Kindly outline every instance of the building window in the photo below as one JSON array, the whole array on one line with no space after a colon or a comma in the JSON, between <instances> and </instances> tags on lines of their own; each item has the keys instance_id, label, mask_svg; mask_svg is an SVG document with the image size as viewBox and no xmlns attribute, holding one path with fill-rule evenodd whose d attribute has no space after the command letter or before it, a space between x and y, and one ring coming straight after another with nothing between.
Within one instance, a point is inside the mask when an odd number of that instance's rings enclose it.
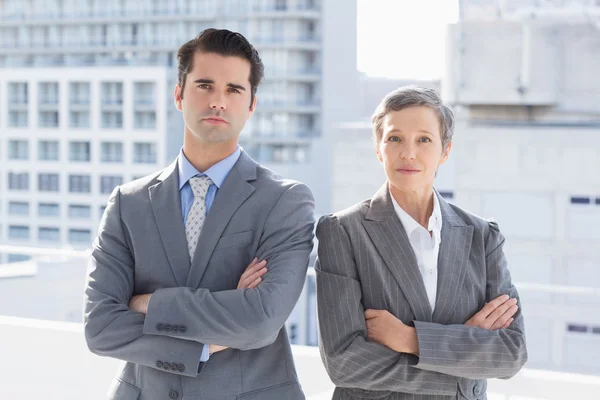
<instances>
[{"instance_id":1,"label":"building window","mask_svg":"<svg viewBox=\"0 0 600 400\"><path fill-rule=\"evenodd\" d=\"M59 87L58 82L40 82L38 86L38 91L39 89L38 95L39 105L43 106L48 105L55 106L53 105L58 105L59 101Z\"/></svg>"},{"instance_id":2,"label":"building window","mask_svg":"<svg viewBox=\"0 0 600 400\"><path fill-rule=\"evenodd\" d=\"M59 192L59 174L51 173L39 173L38 176L38 191L43 192Z\"/></svg>"},{"instance_id":3,"label":"building window","mask_svg":"<svg viewBox=\"0 0 600 400\"><path fill-rule=\"evenodd\" d=\"M18 83L12 82L8 84L8 104L27 105L28 103L28 83L24 82Z\"/></svg>"},{"instance_id":4,"label":"building window","mask_svg":"<svg viewBox=\"0 0 600 400\"><path fill-rule=\"evenodd\" d=\"M21 173L17 173L9 172L8 177L9 190L29 190L29 175L27 172Z\"/></svg>"},{"instance_id":5,"label":"building window","mask_svg":"<svg viewBox=\"0 0 600 400\"><path fill-rule=\"evenodd\" d=\"M118 186L121 185L123 180L121 176L101 176L100 179L101 194L108 194L112 193L113 189Z\"/></svg>"},{"instance_id":6,"label":"building window","mask_svg":"<svg viewBox=\"0 0 600 400\"><path fill-rule=\"evenodd\" d=\"M90 121L89 112L85 111L70 111L70 122L69 124L71 128L90 128Z\"/></svg>"},{"instance_id":7,"label":"building window","mask_svg":"<svg viewBox=\"0 0 600 400\"><path fill-rule=\"evenodd\" d=\"M38 159L44 161L55 161L59 160L59 141L39 141L38 144Z\"/></svg>"},{"instance_id":8,"label":"building window","mask_svg":"<svg viewBox=\"0 0 600 400\"><path fill-rule=\"evenodd\" d=\"M91 231L86 229L69 229L69 242L72 243L90 243L91 245Z\"/></svg>"},{"instance_id":9,"label":"building window","mask_svg":"<svg viewBox=\"0 0 600 400\"><path fill-rule=\"evenodd\" d=\"M91 179L89 175L69 175L69 193L91 193Z\"/></svg>"},{"instance_id":10,"label":"building window","mask_svg":"<svg viewBox=\"0 0 600 400\"><path fill-rule=\"evenodd\" d=\"M18 215L25 216L29 215L29 203L27 202L22 202L11 201L9 204L8 209L8 213L11 215Z\"/></svg>"},{"instance_id":11,"label":"building window","mask_svg":"<svg viewBox=\"0 0 600 400\"><path fill-rule=\"evenodd\" d=\"M287 0L275 0L275 10L280 11L286 11L287 9Z\"/></svg>"},{"instance_id":12,"label":"building window","mask_svg":"<svg viewBox=\"0 0 600 400\"><path fill-rule=\"evenodd\" d=\"M38 212L39 216L46 217L59 217L60 215L60 208L59 204L55 203L39 203L38 208Z\"/></svg>"},{"instance_id":13,"label":"building window","mask_svg":"<svg viewBox=\"0 0 600 400\"><path fill-rule=\"evenodd\" d=\"M10 254L9 252L7 260L8 263L15 263L27 261L31 260L31 256L23 254Z\"/></svg>"},{"instance_id":14,"label":"building window","mask_svg":"<svg viewBox=\"0 0 600 400\"><path fill-rule=\"evenodd\" d=\"M122 112L108 111L102 111L102 128L109 129L121 129L123 125L122 116Z\"/></svg>"},{"instance_id":15,"label":"building window","mask_svg":"<svg viewBox=\"0 0 600 400\"><path fill-rule=\"evenodd\" d=\"M55 128L59 126L58 113L57 111L41 111L39 114L39 119L38 123L39 127L44 128Z\"/></svg>"},{"instance_id":16,"label":"building window","mask_svg":"<svg viewBox=\"0 0 600 400\"><path fill-rule=\"evenodd\" d=\"M136 129L141 129L152 130L156 128L156 121L155 112L143 112L135 111L135 123L134 125Z\"/></svg>"},{"instance_id":17,"label":"building window","mask_svg":"<svg viewBox=\"0 0 600 400\"><path fill-rule=\"evenodd\" d=\"M134 87L134 91L135 105L139 105L150 106L154 105L155 94L155 84L151 82L135 82Z\"/></svg>"},{"instance_id":18,"label":"building window","mask_svg":"<svg viewBox=\"0 0 600 400\"><path fill-rule=\"evenodd\" d=\"M570 200L571 204L590 204L590 198L588 197L584 197L572 196Z\"/></svg>"},{"instance_id":19,"label":"building window","mask_svg":"<svg viewBox=\"0 0 600 400\"><path fill-rule=\"evenodd\" d=\"M288 334L291 343L296 344L298 343L298 328L297 324L293 323L289 325L290 330L289 331L289 336Z\"/></svg>"},{"instance_id":20,"label":"building window","mask_svg":"<svg viewBox=\"0 0 600 400\"><path fill-rule=\"evenodd\" d=\"M81 219L87 219L91 218L91 207L87 205L69 205L69 207L68 214L70 218Z\"/></svg>"},{"instance_id":21,"label":"building window","mask_svg":"<svg viewBox=\"0 0 600 400\"><path fill-rule=\"evenodd\" d=\"M567 329L569 332L580 333L587 333L588 331L588 326L579 324L568 324Z\"/></svg>"},{"instance_id":22,"label":"building window","mask_svg":"<svg viewBox=\"0 0 600 400\"><path fill-rule=\"evenodd\" d=\"M103 82L101 87L102 93L102 105L121 105L123 102L123 84L119 82Z\"/></svg>"},{"instance_id":23,"label":"building window","mask_svg":"<svg viewBox=\"0 0 600 400\"><path fill-rule=\"evenodd\" d=\"M451 191L439 191L439 193L444 199L448 200L452 200L454 197L454 193Z\"/></svg>"},{"instance_id":24,"label":"building window","mask_svg":"<svg viewBox=\"0 0 600 400\"><path fill-rule=\"evenodd\" d=\"M71 82L69 86L69 100L71 105L89 105L90 101L90 82Z\"/></svg>"},{"instance_id":25,"label":"building window","mask_svg":"<svg viewBox=\"0 0 600 400\"><path fill-rule=\"evenodd\" d=\"M56 242L60 241L60 232L59 228L51 227L39 227L38 232L38 239L41 241L51 241Z\"/></svg>"},{"instance_id":26,"label":"building window","mask_svg":"<svg viewBox=\"0 0 600 400\"><path fill-rule=\"evenodd\" d=\"M10 239L29 239L29 227L27 226L11 225L9 227L8 235Z\"/></svg>"},{"instance_id":27,"label":"building window","mask_svg":"<svg viewBox=\"0 0 600 400\"><path fill-rule=\"evenodd\" d=\"M28 126L28 120L27 122L28 116L27 111L17 111L11 110L10 112L9 110L8 126L11 127L17 128L26 127Z\"/></svg>"},{"instance_id":28,"label":"building window","mask_svg":"<svg viewBox=\"0 0 600 400\"><path fill-rule=\"evenodd\" d=\"M134 163L157 163L156 144L154 143L134 143Z\"/></svg>"},{"instance_id":29,"label":"building window","mask_svg":"<svg viewBox=\"0 0 600 400\"><path fill-rule=\"evenodd\" d=\"M29 156L29 150L28 141L24 140L8 140L8 159L13 160L28 160Z\"/></svg>"},{"instance_id":30,"label":"building window","mask_svg":"<svg viewBox=\"0 0 600 400\"><path fill-rule=\"evenodd\" d=\"M89 162L91 153L90 148L90 142L69 142L69 160L72 161Z\"/></svg>"},{"instance_id":31,"label":"building window","mask_svg":"<svg viewBox=\"0 0 600 400\"><path fill-rule=\"evenodd\" d=\"M123 162L123 144L119 142L101 142L101 153L100 158L102 162Z\"/></svg>"},{"instance_id":32,"label":"building window","mask_svg":"<svg viewBox=\"0 0 600 400\"><path fill-rule=\"evenodd\" d=\"M107 206L103 205L105 206L100 206L99 208L99 212L100 218L102 218L107 207Z\"/></svg>"}]
</instances>

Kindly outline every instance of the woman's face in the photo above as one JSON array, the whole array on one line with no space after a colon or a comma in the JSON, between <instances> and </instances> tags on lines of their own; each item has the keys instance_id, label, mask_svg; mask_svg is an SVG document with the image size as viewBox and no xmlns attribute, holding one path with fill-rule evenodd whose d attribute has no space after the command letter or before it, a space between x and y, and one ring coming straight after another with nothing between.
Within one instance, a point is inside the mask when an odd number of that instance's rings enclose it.
<instances>
[{"instance_id":1,"label":"woman's face","mask_svg":"<svg viewBox=\"0 0 600 400\"><path fill-rule=\"evenodd\" d=\"M384 118L382 124L382 136L377 147L377 157L383 165L389 182L399 190L403 192L413 192L433 186L434 180L438 167L446 161L451 147L451 142L445 151L442 144L439 118L434 110L425 106L415 106L396 111L390 111Z\"/></svg>"}]
</instances>

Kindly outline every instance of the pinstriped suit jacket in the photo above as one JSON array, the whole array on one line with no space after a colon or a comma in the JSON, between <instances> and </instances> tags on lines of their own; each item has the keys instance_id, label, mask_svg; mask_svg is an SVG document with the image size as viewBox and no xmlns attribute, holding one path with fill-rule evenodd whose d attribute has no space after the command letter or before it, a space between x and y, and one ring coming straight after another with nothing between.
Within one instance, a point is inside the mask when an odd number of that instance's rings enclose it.
<instances>
[{"instance_id":1,"label":"pinstriped suit jacket","mask_svg":"<svg viewBox=\"0 0 600 400\"><path fill-rule=\"evenodd\" d=\"M318 310L321 356L330 377L336 386L333 398L337 400L378 399L486 399L486 378L508 378L517 373L527 360L523 318L520 305L514 321L508 329L492 331L463 324L488 302L503 293L518 298L517 292L511 281L503 249L504 239L495 223L487 221L446 202L438 193L443 222L438 263L438 285L435 309L432 313L418 265L407 236L395 212L386 183L372 198L343 211L322 217L317 225L318 257L316 265ZM364 313L365 309L385 309L407 324L415 324L421 356L398 353L380 344L368 341Z\"/></svg>"}]
</instances>

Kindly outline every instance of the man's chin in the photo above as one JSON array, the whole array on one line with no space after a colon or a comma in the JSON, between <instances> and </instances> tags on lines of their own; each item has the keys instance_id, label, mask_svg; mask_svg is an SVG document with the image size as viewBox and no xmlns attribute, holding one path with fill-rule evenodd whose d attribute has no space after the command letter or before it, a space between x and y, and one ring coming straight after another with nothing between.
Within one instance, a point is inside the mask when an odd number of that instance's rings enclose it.
<instances>
[{"instance_id":1,"label":"man's chin","mask_svg":"<svg viewBox=\"0 0 600 400\"><path fill-rule=\"evenodd\" d=\"M233 140L237 141L240 136L230 132L221 132L214 130L216 131L207 132L197 135L193 135L202 142L214 144L224 143L229 142Z\"/></svg>"}]
</instances>

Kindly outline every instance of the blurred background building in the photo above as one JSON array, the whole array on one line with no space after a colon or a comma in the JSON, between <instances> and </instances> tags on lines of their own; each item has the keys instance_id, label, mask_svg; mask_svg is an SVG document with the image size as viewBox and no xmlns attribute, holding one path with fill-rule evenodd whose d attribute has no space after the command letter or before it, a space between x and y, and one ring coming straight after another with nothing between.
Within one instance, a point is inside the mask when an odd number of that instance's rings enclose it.
<instances>
[{"instance_id":1,"label":"blurred background building","mask_svg":"<svg viewBox=\"0 0 600 400\"><path fill-rule=\"evenodd\" d=\"M183 122L172 95L176 82L176 55L178 47L208 27L219 27L241 32L258 48L265 65L265 79L258 91L259 107L242 134L241 145L255 159L285 176L303 181L313 187L320 213L330 210L328 194L330 179L319 172L330 168L325 134L334 123L356 113L358 102L356 98L356 2L322 2L313 0L231 0L216 2L211 0L143 1L102 0L7 0L0 3L0 237L7 244L87 247L93 237L107 197L115 186L155 171L176 157L183 140Z\"/></svg>"},{"instance_id":2,"label":"blurred background building","mask_svg":"<svg viewBox=\"0 0 600 400\"><path fill-rule=\"evenodd\" d=\"M436 187L445 198L474 213L496 219L507 240L505 248L513 278L522 297L529 351L528 368L559 371L559 375L543 375L546 382L577 382L578 387L600 384L600 312L600 229L600 79L600 1L486 0L459 0L459 18L447 30L445 72L441 81L373 77L357 72L357 0L172 1L0 0L0 264L0 314L80 323L85 253L56 253L38 248L87 249L93 238L107 198L114 186L160 169L175 157L182 143L183 120L172 103L177 47L207 27L222 27L242 32L259 49L266 68L257 110L242 134L242 146L258 161L284 175L308 183L316 196L319 214L340 210L369 197L386 181L371 138L370 116L384 95L399 86L414 84L438 89L454 108L458 120L451 159L438 172ZM294 344L318 345L314 271L310 270L302 296L286 325ZM489 397L506 400L517 398L565 398L558 389L546 383L548 395L538 397L517 379L507 382L516 397ZM584 379L567 373L590 374Z\"/></svg>"}]
</instances>

